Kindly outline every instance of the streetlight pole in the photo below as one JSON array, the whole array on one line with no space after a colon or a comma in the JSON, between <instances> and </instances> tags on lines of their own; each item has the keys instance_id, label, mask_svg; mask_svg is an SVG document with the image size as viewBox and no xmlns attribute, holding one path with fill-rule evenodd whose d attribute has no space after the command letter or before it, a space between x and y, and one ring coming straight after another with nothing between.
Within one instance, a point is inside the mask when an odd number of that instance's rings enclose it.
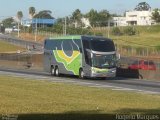
<instances>
[{"instance_id":1,"label":"streetlight pole","mask_svg":"<svg viewBox=\"0 0 160 120\"><path fill-rule=\"evenodd\" d=\"M18 22L18 38L19 36L19 20Z\"/></svg>"},{"instance_id":2,"label":"streetlight pole","mask_svg":"<svg viewBox=\"0 0 160 120\"><path fill-rule=\"evenodd\" d=\"M65 36L66 34L66 16L65 18L65 22L64 31Z\"/></svg>"},{"instance_id":3,"label":"streetlight pole","mask_svg":"<svg viewBox=\"0 0 160 120\"><path fill-rule=\"evenodd\" d=\"M110 36L110 20L108 20L108 39Z\"/></svg>"},{"instance_id":4,"label":"streetlight pole","mask_svg":"<svg viewBox=\"0 0 160 120\"><path fill-rule=\"evenodd\" d=\"M37 41L37 19L36 17L35 29L35 41Z\"/></svg>"}]
</instances>

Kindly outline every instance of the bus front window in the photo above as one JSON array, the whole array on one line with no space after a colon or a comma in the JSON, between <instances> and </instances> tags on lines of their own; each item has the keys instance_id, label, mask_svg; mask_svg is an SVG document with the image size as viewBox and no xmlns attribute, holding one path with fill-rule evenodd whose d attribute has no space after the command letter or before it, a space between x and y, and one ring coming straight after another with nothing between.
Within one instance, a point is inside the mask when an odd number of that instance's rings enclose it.
<instances>
[{"instance_id":1,"label":"bus front window","mask_svg":"<svg viewBox=\"0 0 160 120\"><path fill-rule=\"evenodd\" d=\"M112 68L116 67L116 55L114 54L109 55L105 55L93 54L92 63L92 67L101 68Z\"/></svg>"}]
</instances>

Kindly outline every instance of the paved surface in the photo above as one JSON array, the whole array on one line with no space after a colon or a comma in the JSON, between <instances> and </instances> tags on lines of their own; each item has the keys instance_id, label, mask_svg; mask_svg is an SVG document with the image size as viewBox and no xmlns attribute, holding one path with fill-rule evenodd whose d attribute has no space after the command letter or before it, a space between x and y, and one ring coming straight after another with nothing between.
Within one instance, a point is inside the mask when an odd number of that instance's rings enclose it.
<instances>
[{"instance_id":1,"label":"paved surface","mask_svg":"<svg viewBox=\"0 0 160 120\"><path fill-rule=\"evenodd\" d=\"M0 74L7 75L9 75L19 77L23 77L29 79L41 80L45 80L53 82L59 82L75 84L81 85L83 86L94 87L111 89L117 91L124 91L137 92L145 94L160 94L160 82L153 81L139 80L135 79L117 78L112 78L104 80L98 80L88 79L82 80L72 76L73 77L69 76L57 77L50 76L50 74L41 71L17 70L0 68Z\"/></svg>"},{"instance_id":2,"label":"paved surface","mask_svg":"<svg viewBox=\"0 0 160 120\"><path fill-rule=\"evenodd\" d=\"M105 80L95 80L89 79L81 80L77 78L73 77L53 77L48 74L49 73L42 72L30 71L22 70L18 70L4 69L0 68L0 74L10 75L22 77L34 79L39 80L47 80L55 82L63 82L83 85L91 87L109 88L113 90L129 91L136 92L146 93L155 94L160 94L160 82L147 81L143 80L132 79L120 78L109 79L109 78ZM1 34L0 37L1 39L11 43L13 44L20 45L20 46L32 48L34 44L35 48L36 46L37 51L28 51L29 53L27 54L37 54L37 52L43 53L42 46L44 46L40 43L38 43L27 41L22 40L9 36Z\"/></svg>"}]
</instances>

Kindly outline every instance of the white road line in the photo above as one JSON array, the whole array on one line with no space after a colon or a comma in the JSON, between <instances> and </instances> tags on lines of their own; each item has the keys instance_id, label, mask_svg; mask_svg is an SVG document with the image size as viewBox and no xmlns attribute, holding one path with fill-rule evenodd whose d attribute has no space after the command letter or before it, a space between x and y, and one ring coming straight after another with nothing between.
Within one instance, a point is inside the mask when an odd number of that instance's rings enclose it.
<instances>
[{"instance_id":1,"label":"white road line","mask_svg":"<svg viewBox=\"0 0 160 120\"><path fill-rule=\"evenodd\" d=\"M5 75L18 77L20 78L25 77L27 79L34 79L41 80L45 80L53 82L66 83L70 83L80 85L92 87L105 88L112 88L110 89L117 91L115 90L120 91L135 91L140 93L155 94L160 94L160 92L146 91L148 90L134 89L125 87L121 87L110 85L104 85L90 82L75 80L71 80L69 79L65 80L61 78L56 77L52 78L51 76L41 76L26 74L22 73L18 73L6 72L0 71L0 74L4 74Z\"/></svg>"}]
</instances>

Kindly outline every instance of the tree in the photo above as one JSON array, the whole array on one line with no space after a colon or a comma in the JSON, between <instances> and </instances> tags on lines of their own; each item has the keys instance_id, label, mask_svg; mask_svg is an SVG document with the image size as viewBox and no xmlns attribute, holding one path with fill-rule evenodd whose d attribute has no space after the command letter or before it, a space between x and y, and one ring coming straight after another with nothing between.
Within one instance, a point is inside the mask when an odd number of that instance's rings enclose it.
<instances>
[{"instance_id":1,"label":"tree","mask_svg":"<svg viewBox=\"0 0 160 120\"><path fill-rule=\"evenodd\" d=\"M14 26L13 25L14 20L11 16L10 18L7 18L2 21L2 23L5 28L10 27Z\"/></svg>"},{"instance_id":2,"label":"tree","mask_svg":"<svg viewBox=\"0 0 160 120\"><path fill-rule=\"evenodd\" d=\"M152 19L155 20L156 23L159 23L160 21L160 11L157 7L152 13Z\"/></svg>"},{"instance_id":3,"label":"tree","mask_svg":"<svg viewBox=\"0 0 160 120\"><path fill-rule=\"evenodd\" d=\"M96 10L92 9L86 14L86 17L88 17L91 25L92 27L96 26L98 19L98 12Z\"/></svg>"},{"instance_id":4,"label":"tree","mask_svg":"<svg viewBox=\"0 0 160 120\"><path fill-rule=\"evenodd\" d=\"M30 7L29 10L29 14L31 17L32 19L36 11L35 7Z\"/></svg>"},{"instance_id":5,"label":"tree","mask_svg":"<svg viewBox=\"0 0 160 120\"><path fill-rule=\"evenodd\" d=\"M95 11L97 10L91 9L86 15L87 18L88 16L91 26L93 27L98 25L99 26L107 26L108 22L108 21L111 17L111 16L107 10L103 10L99 12Z\"/></svg>"},{"instance_id":6,"label":"tree","mask_svg":"<svg viewBox=\"0 0 160 120\"><path fill-rule=\"evenodd\" d=\"M54 17L53 18L51 14L53 13L49 10L43 10L38 13L39 14L34 15L34 18L38 18L49 19L53 19Z\"/></svg>"},{"instance_id":7,"label":"tree","mask_svg":"<svg viewBox=\"0 0 160 120\"><path fill-rule=\"evenodd\" d=\"M18 11L17 13L17 17L20 21L23 17L23 15L22 11Z\"/></svg>"},{"instance_id":8,"label":"tree","mask_svg":"<svg viewBox=\"0 0 160 120\"><path fill-rule=\"evenodd\" d=\"M139 11L147 11L151 9L150 5L149 4L145 2L142 2L138 4L134 10Z\"/></svg>"},{"instance_id":9,"label":"tree","mask_svg":"<svg viewBox=\"0 0 160 120\"><path fill-rule=\"evenodd\" d=\"M81 22L82 16L82 14L80 10L78 9L77 9L72 13L72 17L71 18L74 24L75 24L75 28L76 28L82 25L82 20Z\"/></svg>"},{"instance_id":10,"label":"tree","mask_svg":"<svg viewBox=\"0 0 160 120\"><path fill-rule=\"evenodd\" d=\"M99 20L97 21L99 21L99 25L102 26L106 26L108 23L108 21L111 16L107 10L103 10L99 12L98 15Z\"/></svg>"},{"instance_id":11,"label":"tree","mask_svg":"<svg viewBox=\"0 0 160 120\"><path fill-rule=\"evenodd\" d=\"M19 23L21 22L23 15L22 11L18 11L17 13L18 23L18 38L19 36L19 29L20 31L19 26L20 28Z\"/></svg>"},{"instance_id":12,"label":"tree","mask_svg":"<svg viewBox=\"0 0 160 120\"><path fill-rule=\"evenodd\" d=\"M134 27L130 26L126 27L124 30L124 34L131 36L131 35L135 35L136 33L136 29Z\"/></svg>"},{"instance_id":13,"label":"tree","mask_svg":"<svg viewBox=\"0 0 160 120\"><path fill-rule=\"evenodd\" d=\"M0 26L0 33L5 33L5 28L2 23Z\"/></svg>"},{"instance_id":14,"label":"tree","mask_svg":"<svg viewBox=\"0 0 160 120\"><path fill-rule=\"evenodd\" d=\"M17 17L20 22L23 17L23 15L22 11L18 11L17 13Z\"/></svg>"}]
</instances>

